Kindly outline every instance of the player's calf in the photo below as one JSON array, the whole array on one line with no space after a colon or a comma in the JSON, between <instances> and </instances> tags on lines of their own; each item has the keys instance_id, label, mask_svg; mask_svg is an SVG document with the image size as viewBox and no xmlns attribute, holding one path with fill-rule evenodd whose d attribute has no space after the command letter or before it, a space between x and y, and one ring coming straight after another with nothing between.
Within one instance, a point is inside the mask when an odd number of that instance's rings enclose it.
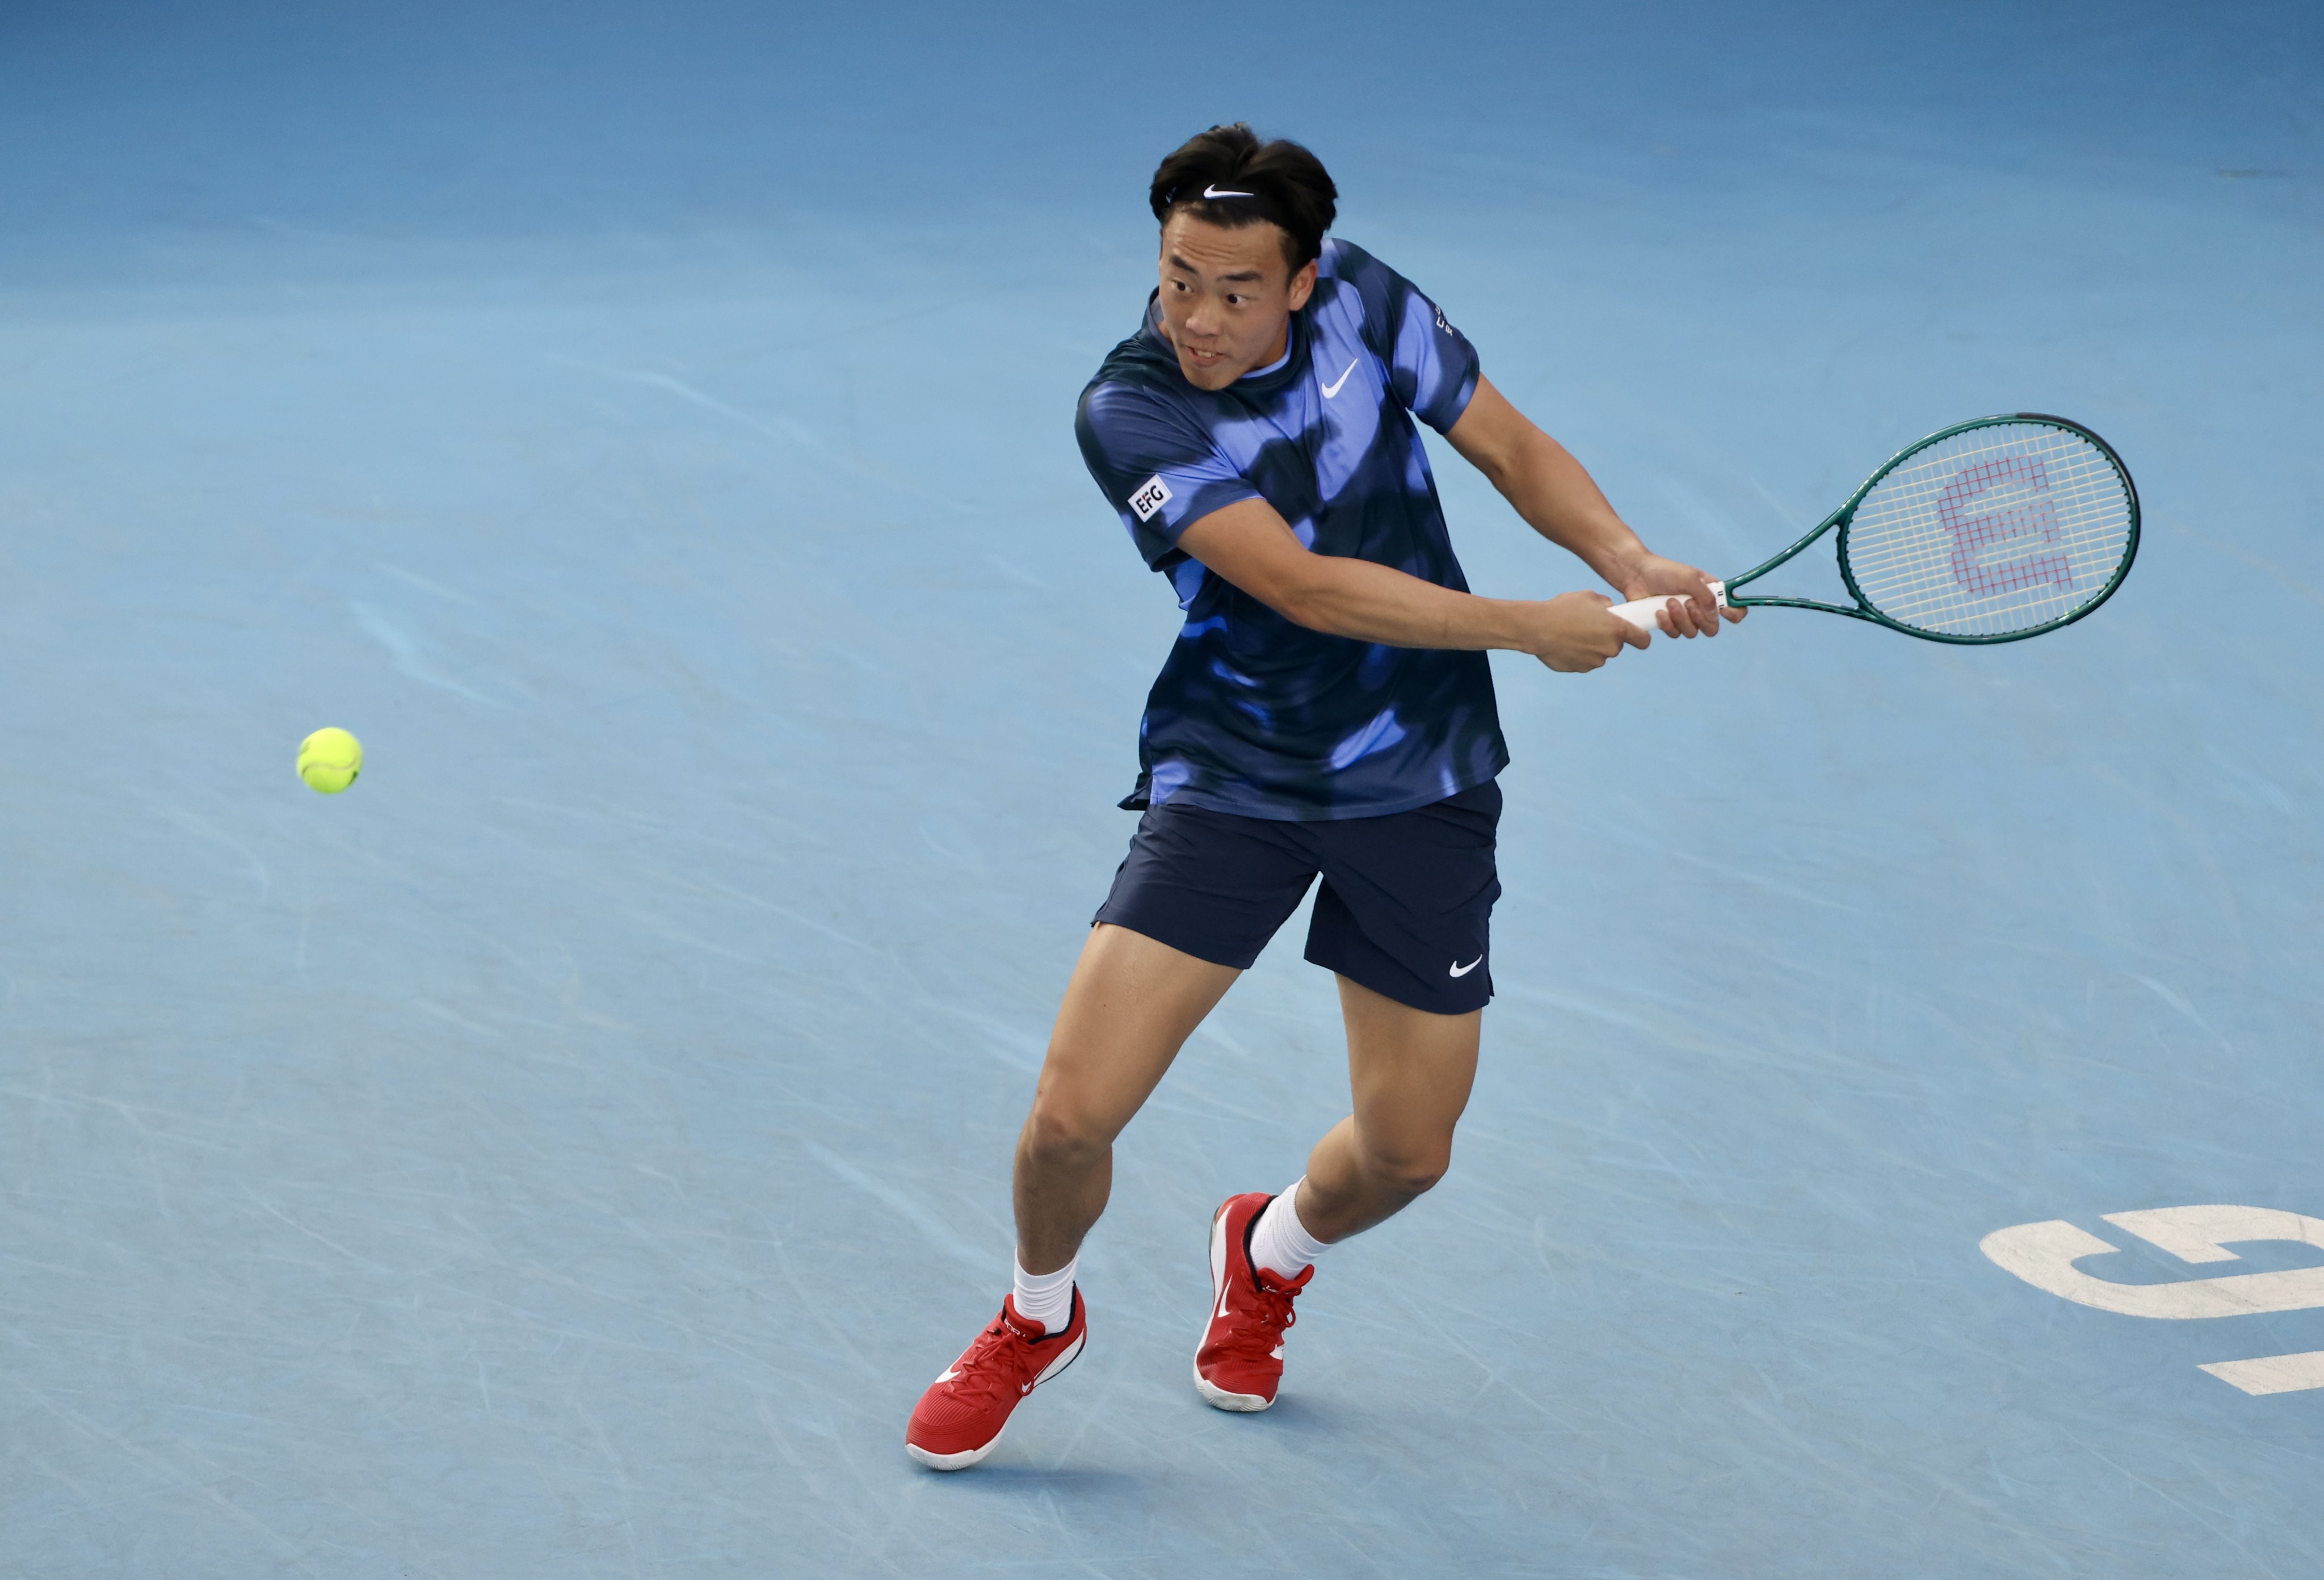
<instances>
[{"instance_id":1,"label":"player's calf","mask_svg":"<svg viewBox=\"0 0 2324 1580\"><path fill-rule=\"evenodd\" d=\"M1421 1160L1379 1160L1367 1161L1363 1167L1368 1179L1379 1196L1397 1200L1399 1206L1409 1203L1436 1187L1449 1169L1449 1159Z\"/></svg>"},{"instance_id":2,"label":"player's calf","mask_svg":"<svg viewBox=\"0 0 2324 1580\"><path fill-rule=\"evenodd\" d=\"M1387 1126L1361 1128L1352 1116L1334 1127L1316 1146L1310 1157L1300 1215L1318 1239L1333 1244L1386 1220L1436 1186L1449 1169L1452 1141L1449 1126L1412 1134L1380 1136L1373 1132Z\"/></svg>"}]
</instances>

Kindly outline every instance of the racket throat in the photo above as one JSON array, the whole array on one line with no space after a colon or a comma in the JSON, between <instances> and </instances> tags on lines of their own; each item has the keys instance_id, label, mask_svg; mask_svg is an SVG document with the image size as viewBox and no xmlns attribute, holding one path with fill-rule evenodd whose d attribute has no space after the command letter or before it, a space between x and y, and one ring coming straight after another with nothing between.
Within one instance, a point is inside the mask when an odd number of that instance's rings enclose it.
<instances>
[{"instance_id":1,"label":"racket throat","mask_svg":"<svg viewBox=\"0 0 2324 1580\"><path fill-rule=\"evenodd\" d=\"M1833 608L1838 606L1778 596L1742 596L1739 590L1792 560L1821 538L1842 523L1849 513L1847 506L1832 513L1784 550L1752 568L1727 579L1724 585L1725 602L1738 607L1766 605ZM1842 608L1839 612L1856 612Z\"/></svg>"}]
</instances>

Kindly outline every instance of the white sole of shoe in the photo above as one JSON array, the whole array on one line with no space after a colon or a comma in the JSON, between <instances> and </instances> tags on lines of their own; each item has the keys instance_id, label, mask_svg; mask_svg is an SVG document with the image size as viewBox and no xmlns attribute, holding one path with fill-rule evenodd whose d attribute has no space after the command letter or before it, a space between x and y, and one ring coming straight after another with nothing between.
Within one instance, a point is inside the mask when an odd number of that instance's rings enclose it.
<instances>
[{"instance_id":1,"label":"white sole of shoe","mask_svg":"<svg viewBox=\"0 0 2324 1580\"><path fill-rule=\"evenodd\" d=\"M948 1472L964 1469L975 1465L993 1451L1005 1434L1005 1423L1002 1430L979 1447L950 1455L936 1454L908 1442L905 1445L908 1455L918 1462L934 1470ZM1087 1334L1087 1330L1035 1380L1036 1388L1057 1376L1077 1358L1086 1345Z\"/></svg>"},{"instance_id":2,"label":"white sole of shoe","mask_svg":"<svg viewBox=\"0 0 2324 1580\"><path fill-rule=\"evenodd\" d=\"M1203 1377L1197 1364L1193 1372L1195 1387L1205 1401L1219 1409L1240 1413L1253 1413L1268 1409L1275 1400L1259 1396L1230 1392L1215 1386Z\"/></svg>"},{"instance_id":3,"label":"white sole of shoe","mask_svg":"<svg viewBox=\"0 0 2324 1580\"><path fill-rule=\"evenodd\" d=\"M906 1446L908 1454L918 1462L934 1470L949 1472L964 1469L977 1464L995 1448L1006 1432L998 1435L981 1447L952 1455L936 1454L908 1442Z\"/></svg>"}]
</instances>

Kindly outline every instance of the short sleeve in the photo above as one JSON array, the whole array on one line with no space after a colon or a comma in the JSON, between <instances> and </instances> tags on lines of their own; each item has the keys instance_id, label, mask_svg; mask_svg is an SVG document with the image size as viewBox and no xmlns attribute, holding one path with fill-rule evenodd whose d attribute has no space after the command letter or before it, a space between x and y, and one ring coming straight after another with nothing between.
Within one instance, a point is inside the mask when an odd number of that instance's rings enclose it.
<instances>
[{"instance_id":1,"label":"short sleeve","mask_svg":"<svg viewBox=\"0 0 2324 1580\"><path fill-rule=\"evenodd\" d=\"M1340 277L1356 288L1363 308L1363 339L1388 367L1390 391L1410 412L1442 434L1456 424L1474 393L1480 373L1480 360L1471 344L1449 321L1441 309L1409 281L1352 244L1334 241Z\"/></svg>"},{"instance_id":2,"label":"short sleeve","mask_svg":"<svg viewBox=\"0 0 2324 1580\"><path fill-rule=\"evenodd\" d=\"M1185 526L1222 507L1260 495L1219 449L1194 417L1157 392L1127 383L1102 379L1084 392L1076 419L1076 433L1086 464L1149 567L1164 570L1181 555L1176 542Z\"/></svg>"}]
</instances>

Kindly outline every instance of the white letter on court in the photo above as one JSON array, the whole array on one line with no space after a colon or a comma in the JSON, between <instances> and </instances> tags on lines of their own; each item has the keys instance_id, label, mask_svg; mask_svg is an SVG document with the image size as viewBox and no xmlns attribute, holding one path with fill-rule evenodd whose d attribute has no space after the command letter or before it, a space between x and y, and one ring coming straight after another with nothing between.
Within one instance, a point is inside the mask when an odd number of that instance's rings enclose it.
<instances>
[{"instance_id":1,"label":"white letter on court","mask_svg":"<svg viewBox=\"0 0 2324 1580\"><path fill-rule=\"evenodd\" d=\"M2159 1284L2124 1284L2093 1277L2072 1266L2080 1258L2116 1252L2119 1249L2065 1222L2053 1220L1998 1230L1981 1240L1979 1248L1991 1261L2034 1287L2080 1304L2126 1315L2168 1319L2208 1318L2324 1307L2324 1266ZM2324 1248L2324 1221L2277 1209L2217 1204L2107 1215L2107 1220L2187 1261L2199 1264L2237 1260L2221 1243L2280 1239Z\"/></svg>"}]
</instances>

